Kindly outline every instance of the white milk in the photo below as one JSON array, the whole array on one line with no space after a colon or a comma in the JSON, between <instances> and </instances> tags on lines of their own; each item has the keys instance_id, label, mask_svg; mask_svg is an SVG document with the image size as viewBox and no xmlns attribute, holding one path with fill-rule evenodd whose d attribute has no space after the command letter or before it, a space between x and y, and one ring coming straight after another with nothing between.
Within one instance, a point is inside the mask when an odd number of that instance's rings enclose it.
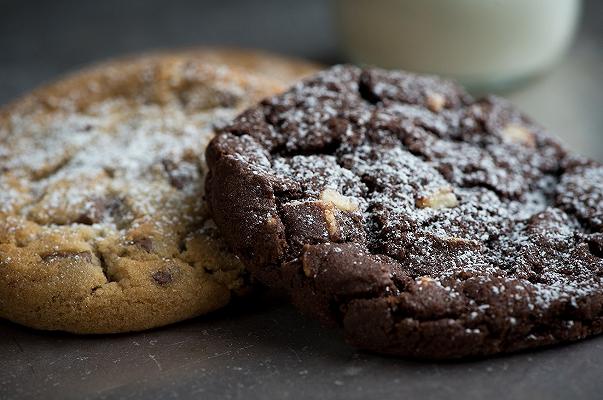
<instances>
[{"instance_id":1,"label":"white milk","mask_svg":"<svg viewBox=\"0 0 603 400\"><path fill-rule=\"evenodd\" d=\"M342 44L352 61L385 67L440 74L452 77L473 88L481 88L503 85L531 76L547 68L560 58L571 42L580 10L580 0L336 0L336 12Z\"/></svg>"}]
</instances>

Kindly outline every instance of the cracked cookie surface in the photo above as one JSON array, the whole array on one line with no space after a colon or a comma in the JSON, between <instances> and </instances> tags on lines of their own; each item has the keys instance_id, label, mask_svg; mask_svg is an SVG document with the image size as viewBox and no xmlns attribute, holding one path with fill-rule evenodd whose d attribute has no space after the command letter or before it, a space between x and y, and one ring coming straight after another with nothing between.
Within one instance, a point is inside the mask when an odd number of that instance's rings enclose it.
<instances>
[{"instance_id":1,"label":"cracked cookie surface","mask_svg":"<svg viewBox=\"0 0 603 400\"><path fill-rule=\"evenodd\" d=\"M203 51L146 56L108 63L80 73L31 94L0 111L0 316L34 328L85 333L109 333L148 329L210 312L227 304L232 294L246 291L245 271L240 261L229 253L207 214L207 208L202 200L205 169L204 150L216 127L227 122L245 107L284 88L287 83L312 70L310 65L270 57L277 79L268 78L272 71L260 62L265 56L248 53Z\"/></svg>"},{"instance_id":2,"label":"cracked cookie surface","mask_svg":"<svg viewBox=\"0 0 603 400\"><path fill-rule=\"evenodd\" d=\"M328 324L342 326L349 341L359 347L379 352L422 358L448 358L494 354L584 338L602 332L603 294L603 166L571 155L548 134L504 100L493 96L475 100L453 83L430 76L339 65L306 80L244 112L211 141L207 151L209 170L206 182L208 202L219 230L256 277L271 286L284 288L301 311Z\"/></svg>"}]
</instances>

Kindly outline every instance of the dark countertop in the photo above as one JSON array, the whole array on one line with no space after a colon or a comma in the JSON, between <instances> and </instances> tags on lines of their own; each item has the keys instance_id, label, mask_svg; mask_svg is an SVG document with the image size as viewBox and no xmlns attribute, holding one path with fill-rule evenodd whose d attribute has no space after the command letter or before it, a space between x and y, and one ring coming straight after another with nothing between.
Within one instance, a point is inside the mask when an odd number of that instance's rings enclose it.
<instances>
[{"instance_id":1,"label":"dark countertop","mask_svg":"<svg viewBox=\"0 0 603 400\"><path fill-rule=\"evenodd\" d=\"M236 305L209 316L144 333L111 336L87 337L33 331L0 319L0 399L25 398L164 398L329 398L522 399L600 399L603 388L603 336L570 345L483 360L445 363L415 362L358 352L344 344L338 331L326 330L298 315L290 306L264 300L250 306ZM0 1L0 105L42 83L94 61L144 50L214 44L258 47L328 63L342 61L330 23L328 1L261 0L211 1L106 0L102 1ZM603 161L603 2L592 0L585 2L584 25L568 57L551 72L520 89L505 94L577 150Z\"/></svg>"},{"instance_id":2,"label":"dark countertop","mask_svg":"<svg viewBox=\"0 0 603 400\"><path fill-rule=\"evenodd\" d=\"M337 39L330 15L330 0L172 0L105 0L101 1L91 0L0 0L0 105L42 83L91 63L117 56L150 50L207 45L227 45L262 48L280 53L304 57L327 64L345 61L337 46ZM552 71L521 89L505 94L536 120L548 127L580 153L603 160L603 94L601 78L603 67L603 1L585 0L582 26L575 44L564 61Z\"/></svg>"},{"instance_id":3,"label":"dark countertop","mask_svg":"<svg viewBox=\"0 0 603 400\"><path fill-rule=\"evenodd\" d=\"M310 398L331 399L403 398L408 399L601 399L603 363L603 336L571 345L476 361L439 363L415 362L358 352L344 344L338 332L325 329L301 317L289 306L259 304L251 308L233 307L210 316L143 333L100 337L86 337L38 332L0 321L0 330L3 338L0 342L0 398L77 398L132 399L165 398L177 399L208 398L258 399L275 398L306 399Z\"/></svg>"}]
</instances>

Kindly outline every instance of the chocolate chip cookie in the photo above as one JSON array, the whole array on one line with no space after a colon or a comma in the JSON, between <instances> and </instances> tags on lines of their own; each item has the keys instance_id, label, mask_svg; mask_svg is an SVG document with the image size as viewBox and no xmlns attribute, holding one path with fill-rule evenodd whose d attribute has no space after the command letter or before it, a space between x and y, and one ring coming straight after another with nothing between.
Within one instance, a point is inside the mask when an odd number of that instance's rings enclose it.
<instances>
[{"instance_id":1,"label":"chocolate chip cookie","mask_svg":"<svg viewBox=\"0 0 603 400\"><path fill-rule=\"evenodd\" d=\"M210 312L227 304L232 294L246 291L245 272L239 260L228 252L207 214L203 200L204 149L216 126L223 125L245 107L268 95L281 91L290 82L313 69L311 65L261 54L212 50L144 56L113 62L82 72L33 93L0 111L0 316L34 328L85 333L106 333L148 329ZM270 69L259 60L270 60Z\"/></svg>"},{"instance_id":2,"label":"chocolate chip cookie","mask_svg":"<svg viewBox=\"0 0 603 400\"><path fill-rule=\"evenodd\" d=\"M417 358L449 358L487 355L575 340L603 331L603 165L568 154L556 140L503 99L491 96L476 100L451 81L396 71L337 66L306 80L244 112L216 136L207 149L209 171L206 182L207 197L216 224L226 240L256 277L270 286L286 289L299 310L328 324L342 326L349 342L363 349Z\"/></svg>"}]
</instances>

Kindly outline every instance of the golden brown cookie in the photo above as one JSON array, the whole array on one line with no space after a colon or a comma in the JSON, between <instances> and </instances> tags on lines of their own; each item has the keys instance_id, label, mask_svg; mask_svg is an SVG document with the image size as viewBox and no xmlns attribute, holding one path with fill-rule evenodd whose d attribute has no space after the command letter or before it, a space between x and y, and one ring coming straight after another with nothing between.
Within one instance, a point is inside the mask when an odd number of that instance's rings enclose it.
<instances>
[{"instance_id":1,"label":"golden brown cookie","mask_svg":"<svg viewBox=\"0 0 603 400\"><path fill-rule=\"evenodd\" d=\"M43 88L0 110L0 317L35 328L83 333L110 333L148 329L204 314L227 304L232 293L244 290L244 270L237 258L228 253L207 215L203 199L204 149L215 128L227 122L241 110L264 97L282 90L287 84L314 69L311 65L266 55L261 57L251 52L211 50L158 54L105 63Z\"/></svg>"}]
</instances>

